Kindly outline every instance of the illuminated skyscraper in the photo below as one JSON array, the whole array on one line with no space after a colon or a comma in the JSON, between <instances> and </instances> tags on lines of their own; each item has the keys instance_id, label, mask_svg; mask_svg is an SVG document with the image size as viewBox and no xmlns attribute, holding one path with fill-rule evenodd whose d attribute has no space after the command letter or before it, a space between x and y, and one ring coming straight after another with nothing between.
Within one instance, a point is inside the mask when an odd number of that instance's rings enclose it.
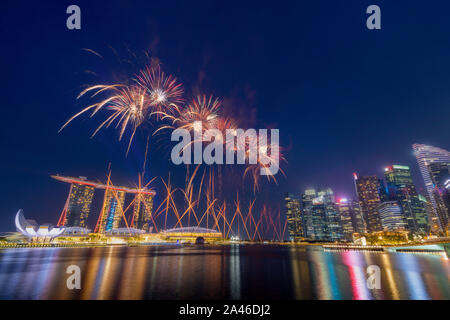
<instances>
[{"instance_id":1,"label":"illuminated skyscraper","mask_svg":"<svg viewBox=\"0 0 450 320\"><path fill-rule=\"evenodd\" d=\"M381 201L380 196L380 180L375 176L363 176L359 177L354 173L356 191L365 222L366 222L368 232L372 232L381 231L382 229L380 218L377 209L378 206Z\"/></svg>"},{"instance_id":2,"label":"illuminated skyscraper","mask_svg":"<svg viewBox=\"0 0 450 320\"><path fill-rule=\"evenodd\" d=\"M87 227L87 219L89 215L90 211L91 204L93 199L94 193L95 188L87 184L75 183L71 183L69 195L65 208L65 219L59 224L68 227ZM84 178L79 178L82 180Z\"/></svg>"},{"instance_id":3,"label":"illuminated skyscraper","mask_svg":"<svg viewBox=\"0 0 450 320\"><path fill-rule=\"evenodd\" d=\"M353 228L354 228L354 231L358 233L363 234L367 232L367 229L366 224L362 215L362 211L359 204L359 201L355 200L350 200L349 203L351 211Z\"/></svg>"},{"instance_id":4,"label":"illuminated skyscraper","mask_svg":"<svg viewBox=\"0 0 450 320\"><path fill-rule=\"evenodd\" d=\"M378 210L383 230L388 231L406 230L407 225L404 214L403 214L401 205L396 201L390 201L386 202L383 202L378 205Z\"/></svg>"},{"instance_id":5,"label":"illuminated skyscraper","mask_svg":"<svg viewBox=\"0 0 450 320\"><path fill-rule=\"evenodd\" d=\"M137 193L135 196L133 211L133 222L131 227L146 231L149 231L150 223L153 207L153 193Z\"/></svg>"},{"instance_id":6,"label":"illuminated skyscraper","mask_svg":"<svg viewBox=\"0 0 450 320\"><path fill-rule=\"evenodd\" d=\"M444 182L444 186L442 189L441 198L443 202L444 207L447 209L447 226L449 225L450 217L450 178Z\"/></svg>"},{"instance_id":7,"label":"illuminated skyscraper","mask_svg":"<svg viewBox=\"0 0 450 320\"><path fill-rule=\"evenodd\" d=\"M313 200L317 197L315 189L307 189L302 196L302 201L301 206L303 222L304 232L304 236L309 239L313 239L314 238L313 215Z\"/></svg>"},{"instance_id":8,"label":"illuminated skyscraper","mask_svg":"<svg viewBox=\"0 0 450 320\"><path fill-rule=\"evenodd\" d=\"M401 205L403 214L404 214L407 225L407 229L411 231L416 231L427 232L428 228L428 220L425 206L424 206L422 201L420 201L416 188L413 182L409 166L397 165L393 165L385 168L385 177L387 182L390 200L396 200Z\"/></svg>"},{"instance_id":9,"label":"illuminated skyscraper","mask_svg":"<svg viewBox=\"0 0 450 320\"><path fill-rule=\"evenodd\" d=\"M446 232L448 227L448 214L443 211L440 204L442 201L439 189L440 188L438 180L445 172L446 167L448 173L448 166L450 163L450 151L427 145L419 144L413 144L413 149L428 193L433 210L433 213L438 219L439 226L442 232Z\"/></svg>"},{"instance_id":10,"label":"illuminated skyscraper","mask_svg":"<svg viewBox=\"0 0 450 320\"><path fill-rule=\"evenodd\" d=\"M430 199L427 193L426 192L422 194L419 194L419 199L426 210L427 215L428 219L427 221L428 223L428 230L431 232L436 233L440 231L440 229L438 219L436 215L434 214L434 210L431 203Z\"/></svg>"},{"instance_id":11,"label":"illuminated skyscraper","mask_svg":"<svg viewBox=\"0 0 450 320\"><path fill-rule=\"evenodd\" d=\"M302 197L302 209L305 233L305 237L310 240L317 241L337 241L343 239L343 234L341 226L340 216L335 201L333 192L330 188L316 193L314 189L307 189Z\"/></svg>"},{"instance_id":12,"label":"illuminated skyscraper","mask_svg":"<svg viewBox=\"0 0 450 320\"><path fill-rule=\"evenodd\" d=\"M343 238L348 241L350 241L354 238L352 236L355 231L354 230L352 220L352 215L350 203L347 198L342 198L337 202L337 206L339 211L341 224L342 228Z\"/></svg>"},{"instance_id":13,"label":"illuminated skyscraper","mask_svg":"<svg viewBox=\"0 0 450 320\"><path fill-rule=\"evenodd\" d=\"M98 232L103 233L112 229L118 229L121 221L123 221L125 215L130 216L123 210L128 210L131 205L124 209L125 196L127 193L134 194L136 200L133 207L132 226L149 232L149 221L151 217L153 206L153 198L156 194L152 189L142 188L131 188L111 185L110 179L107 184L99 182L89 181L84 177L77 178L57 175L51 175L52 179L71 184L70 192L65 205L58 222L57 226L80 227L88 228L86 221L89 214L91 203L93 199L95 189L105 190L102 209L98 217L94 232Z\"/></svg>"},{"instance_id":14,"label":"illuminated skyscraper","mask_svg":"<svg viewBox=\"0 0 450 320\"><path fill-rule=\"evenodd\" d=\"M329 188L325 190L318 193L319 197L323 200L325 211L326 227L325 225L326 239L330 241L338 241L343 239L343 233L341 223L340 215L337 207L335 201L333 190Z\"/></svg>"},{"instance_id":15,"label":"illuminated skyscraper","mask_svg":"<svg viewBox=\"0 0 450 320\"><path fill-rule=\"evenodd\" d=\"M104 202L103 205L100 219L99 224L96 231L102 233L118 228L120 222L123 217L123 209L125 197L125 192L115 190L111 188L105 190Z\"/></svg>"},{"instance_id":16,"label":"illuminated skyscraper","mask_svg":"<svg viewBox=\"0 0 450 320\"><path fill-rule=\"evenodd\" d=\"M326 219L324 199L319 197L312 200L312 206L310 212L311 215L309 220L310 224L308 230L308 238L314 241L326 241L328 238L326 224Z\"/></svg>"},{"instance_id":17,"label":"illuminated skyscraper","mask_svg":"<svg viewBox=\"0 0 450 320\"><path fill-rule=\"evenodd\" d=\"M450 180L450 164L442 163L435 163L428 165L431 173L431 178L434 186L433 193L437 205L436 209L437 217L442 230L446 232L449 226L450 208L446 200L446 196L448 191L448 184Z\"/></svg>"},{"instance_id":18,"label":"illuminated skyscraper","mask_svg":"<svg viewBox=\"0 0 450 320\"><path fill-rule=\"evenodd\" d=\"M287 224L288 232L290 241L299 241L304 238L303 227L303 223L301 213L300 201L299 198L291 194L287 194L285 197L285 203Z\"/></svg>"}]
</instances>

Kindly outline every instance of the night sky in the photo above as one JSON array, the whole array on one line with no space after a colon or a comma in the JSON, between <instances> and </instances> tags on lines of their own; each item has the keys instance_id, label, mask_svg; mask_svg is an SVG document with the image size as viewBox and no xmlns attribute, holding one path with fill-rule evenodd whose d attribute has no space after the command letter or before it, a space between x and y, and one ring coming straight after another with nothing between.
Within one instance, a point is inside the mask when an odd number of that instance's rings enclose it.
<instances>
[{"instance_id":1,"label":"night sky","mask_svg":"<svg viewBox=\"0 0 450 320\"><path fill-rule=\"evenodd\" d=\"M104 180L110 162L116 184L134 184L142 168L147 134L139 132L130 155L125 158L126 144L117 142L117 132L109 128L90 140L91 134L104 117L80 117L58 135L58 130L68 118L81 109L85 102L75 100L85 84L112 83L129 70L123 65L116 64L109 48L113 47L125 58L129 52L148 52L162 62L163 69L183 82L188 96L201 92L223 98L226 110L235 114L246 126L279 128L287 160L282 166L287 177L278 176L279 186L270 186L274 191L272 201L282 202L283 192L299 193L307 187L332 187L338 196L354 197L352 173L383 175L383 167L392 163L410 165L418 186L423 186L411 147L412 143L424 143L450 150L448 123L450 119L450 3L446 1L318 1L66 1L3 1L0 5L0 36L3 44L0 54L2 107L0 133L1 140L0 231L13 231L13 215L22 207L27 218L56 223L67 196L68 185L50 179L49 174L80 176ZM147 175L166 177L169 169L181 183L184 177L183 169L169 164L169 157L156 154L150 158ZM382 13L382 30L367 30L366 25L366 7L378 3ZM81 6L82 30L68 30L66 8L72 4ZM103 60L81 49L92 49L104 55ZM85 70L97 72L95 78Z\"/></svg>"}]
</instances>

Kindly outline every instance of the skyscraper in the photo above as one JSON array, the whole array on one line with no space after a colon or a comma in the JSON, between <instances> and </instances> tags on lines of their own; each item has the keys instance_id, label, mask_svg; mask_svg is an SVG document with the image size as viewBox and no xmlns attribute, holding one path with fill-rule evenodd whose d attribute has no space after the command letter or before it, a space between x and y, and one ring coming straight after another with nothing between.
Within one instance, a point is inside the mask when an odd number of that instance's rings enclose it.
<instances>
[{"instance_id":1,"label":"skyscraper","mask_svg":"<svg viewBox=\"0 0 450 320\"><path fill-rule=\"evenodd\" d=\"M71 184L70 191L63 210L58 221L58 226L79 227L87 228L86 220L89 214L91 203L93 199L95 189L100 189L105 190L102 208L97 220L94 232L104 232L118 227L124 215L128 216L126 211L131 208L131 204L126 208L124 208L125 194L130 193L135 195L132 221L131 225L142 230L149 231L149 221L151 217L153 206L153 198L156 193L151 189L145 188L131 188L120 186L113 186L109 179L107 184L99 182L89 181L84 176L79 178L56 175L52 175L52 179Z\"/></svg>"},{"instance_id":2,"label":"skyscraper","mask_svg":"<svg viewBox=\"0 0 450 320\"><path fill-rule=\"evenodd\" d=\"M329 188L325 190L318 193L319 197L323 198L323 202L325 211L326 226L325 224L326 239L330 241L337 241L342 240L343 234L340 215L336 204L334 195L333 190Z\"/></svg>"},{"instance_id":3,"label":"skyscraper","mask_svg":"<svg viewBox=\"0 0 450 320\"><path fill-rule=\"evenodd\" d=\"M442 188L441 197L444 206L447 210L447 226L449 225L450 217L450 178L444 182L444 187Z\"/></svg>"},{"instance_id":4,"label":"skyscraper","mask_svg":"<svg viewBox=\"0 0 450 320\"><path fill-rule=\"evenodd\" d=\"M323 190L316 193L315 189L307 189L302 197L302 211L304 224L305 236L307 239L317 241L337 241L342 239L343 237L339 212L335 202L333 191L330 189Z\"/></svg>"},{"instance_id":5,"label":"skyscraper","mask_svg":"<svg viewBox=\"0 0 450 320\"><path fill-rule=\"evenodd\" d=\"M355 232L352 221L352 209L350 205L350 202L345 198L341 198L337 203L338 211L339 211L342 230L343 235L343 239L350 241L354 238L352 236L354 232Z\"/></svg>"},{"instance_id":6,"label":"skyscraper","mask_svg":"<svg viewBox=\"0 0 450 320\"><path fill-rule=\"evenodd\" d=\"M133 210L133 218L132 222L131 227L136 228L142 230L149 231L150 223L153 207L153 193L137 193L135 196Z\"/></svg>"},{"instance_id":7,"label":"skyscraper","mask_svg":"<svg viewBox=\"0 0 450 320\"><path fill-rule=\"evenodd\" d=\"M393 165L385 168L385 176L387 183L389 196L390 200L396 200L401 205L403 214L404 214L407 225L407 229L411 231L416 231L427 232L428 228L428 221L426 209L419 197L417 190L413 182L410 169L408 166L398 165Z\"/></svg>"},{"instance_id":8,"label":"skyscraper","mask_svg":"<svg viewBox=\"0 0 450 320\"><path fill-rule=\"evenodd\" d=\"M287 194L285 197L285 202L287 225L289 237L290 241L298 241L302 240L304 236L303 229L300 200L299 198L291 194Z\"/></svg>"},{"instance_id":9,"label":"skyscraper","mask_svg":"<svg viewBox=\"0 0 450 320\"><path fill-rule=\"evenodd\" d=\"M422 194L419 194L419 199L424 207L426 211L427 215L428 230L431 232L435 233L440 231L439 223L438 220L437 216L433 213L433 208L429 197L427 193L426 192Z\"/></svg>"},{"instance_id":10,"label":"skyscraper","mask_svg":"<svg viewBox=\"0 0 450 320\"><path fill-rule=\"evenodd\" d=\"M367 232L367 229L366 224L362 215L362 211L359 204L359 201L355 200L350 200L349 203L351 211L353 228L354 228L354 231L358 233L363 234Z\"/></svg>"},{"instance_id":11,"label":"skyscraper","mask_svg":"<svg viewBox=\"0 0 450 320\"><path fill-rule=\"evenodd\" d=\"M439 176L441 176L443 169L450 164L450 152L446 150L428 145L418 144L413 144L413 149L418 163L433 210L433 213L438 219L439 226L442 232L446 232L448 227L448 213L443 212L439 203L442 202L440 194L438 189L440 188L437 181Z\"/></svg>"},{"instance_id":12,"label":"skyscraper","mask_svg":"<svg viewBox=\"0 0 450 320\"><path fill-rule=\"evenodd\" d=\"M303 194L301 199L302 221L303 219L304 234L305 238L311 239L314 233L312 220L313 216L313 200L317 197L315 189L307 189Z\"/></svg>"},{"instance_id":13,"label":"skyscraper","mask_svg":"<svg viewBox=\"0 0 450 320\"><path fill-rule=\"evenodd\" d=\"M67 205L65 207L66 209L64 222L60 223L66 227L87 227L87 219L90 213L90 209L94 194L95 187L86 184L76 183L71 183ZM79 178L82 180L84 178Z\"/></svg>"},{"instance_id":14,"label":"skyscraper","mask_svg":"<svg viewBox=\"0 0 450 320\"><path fill-rule=\"evenodd\" d=\"M379 179L375 176L363 176L359 177L354 173L356 191L365 222L366 222L368 232L372 232L381 231L382 229L380 218L377 209L378 206L381 201L379 191L380 193L380 183Z\"/></svg>"},{"instance_id":15,"label":"skyscraper","mask_svg":"<svg viewBox=\"0 0 450 320\"><path fill-rule=\"evenodd\" d=\"M311 224L308 230L309 231L308 235L309 239L317 241L325 241L329 238L327 236L326 219L324 199L320 197L315 197L312 202L311 213L311 219L309 220Z\"/></svg>"},{"instance_id":16,"label":"skyscraper","mask_svg":"<svg viewBox=\"0 0 450 320\"><path fill-rule=\"evenodd\" d=\"M96 231L100 233L103 233L119 227L119 224L122 218L124 202L125 198L125 192L115 190L111 188L105 190L104 201L101 213L99 224Z\"/></svg>"},{"instance_id":17,"label":"skyscraper","mask_svg":"<svg viewBox=\"0 0 450 320\"><path fill-rule=\"evenodd\" d=\"M431 178L434 186L433 193L435 201L437 206L436 209L438 220L444 232L447 230L449 222L449 214L450 208L446 200L447 189L448 183L445 182L450 181L450 164L444 163L431 163L429 167L431 174Z\"/></svg>"},{"instance_id":18,"label":"skyscraper","mask_svg":"<svg viewBox=\"0 0 450 320\"><path fill-rule=\"evenodd\" d=\"M407 224L404 215L402 211L402 206L396 201L390 201L386 202L383 202L378 205L378 210L383 230L388 231L393 231L404 230L407 228Z\"/></svg>"}]
</instances>

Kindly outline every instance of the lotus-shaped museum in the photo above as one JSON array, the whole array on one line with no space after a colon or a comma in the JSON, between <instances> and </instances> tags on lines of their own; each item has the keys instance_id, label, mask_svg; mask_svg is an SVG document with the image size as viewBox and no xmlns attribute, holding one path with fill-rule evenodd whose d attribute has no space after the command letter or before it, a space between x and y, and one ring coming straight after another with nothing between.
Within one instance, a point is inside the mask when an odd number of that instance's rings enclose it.
<instances>
[{"instance_id":1,"label":"lotus-shaped museum","mask_svg":"<svg viewBox=\"0 0 450 320\"><path fill-rule=\"evenodd\" d=\"M46 224L44 225L39 225L33 220L27 220L24 216L23 211L21 208L17 213L15 219L15 223L17 231L28 238L31 241L40 241L38 242L50 241L55 238L63 234L66 229L62 227L58 227Z\"/></svg>"}]
</instances>

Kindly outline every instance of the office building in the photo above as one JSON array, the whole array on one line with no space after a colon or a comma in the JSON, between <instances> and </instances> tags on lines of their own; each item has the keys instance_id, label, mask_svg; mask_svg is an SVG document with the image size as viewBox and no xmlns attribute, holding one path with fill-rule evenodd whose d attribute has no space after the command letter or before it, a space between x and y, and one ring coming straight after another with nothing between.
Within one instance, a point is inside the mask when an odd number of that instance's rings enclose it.
<instances>
[{"instance_id":1,"label":"office building","mask_svg":"<svg viewBox=\"0 0 450 320\"><path fill-rule=\"evenodd\" d=\"M441 232L447 232L448 224L448 213L442 206L443 201L442 198L442 183L446 182L441 180L448 172L448 166L450 163L450 152L446 150L432 146L421 144L413 144L413 148L426 188L433 210L433 214L437 219Z\"/></svg>"},{"instance_id":2,"label":"office building","mask_svg":"<svg viewBox=\"0 0 450 320\"><path fill-rule=\"evenodd\" d=\"M379 204L377 209L379 213L380 218L383 230L386 231L394 231L405 230L408 226L402 211L402 206L396 201L390 201L386 202L383 202Z\"/></svg>"},{"instance_id":3,"label":"office building","mask_svg":"<svg viewBox=\"0 0 450 320\"><path fill-rule=\"evenodd\" d=\"M343 239L343 235L340 218L337 206L336 207L333 191L329 189L317 192L313 189L307 189L302 197L302 210L305 234L305 236L308 240L317 241L338 241Z\"/></svg>"},{"instance_id":4,"label":"office building","mask_svg":"<svg viewBox=\"0 0 450 320\"><path fill-rule=\"evenodd\" d=\"M355 231L353 226L352 217L352 210L349 199L344 198L342 198L338 200L337 205L340 216L341 226L342 229L343 239L347 241L352 241L353 237L352 236Z\"/></svg>"},{"instance_id":5,"label":"office building","mask_svg":"<svg viewBox=\"0 0 450 320\"><path fill-rule=\"evenodd\" d=\"M401 205L403 214L404 214L407 225L407 229L412 232L419 232L426 233L428 230L428 219L425 206L422 201L420 201L415 184L413 182L410 169L408 166L400 165L393 165L385 168L385 176L390 200L396 201Z\"/></svg>"},{"instance_id":6,"label":"office building","mask_svg":"<svg viewBox=\"0 0 450 320\"><path fill-rule=\"evenodd\" d=\"M354 175L356 192L359 202L363 217L366 223L368 233L369 232L376 232L382 230L380 218L378 213L377 208L381 201L380 194L380 181L378 177L374 176L362 176L358 177L355 173Z\"/></svg>"}]
</instances>

